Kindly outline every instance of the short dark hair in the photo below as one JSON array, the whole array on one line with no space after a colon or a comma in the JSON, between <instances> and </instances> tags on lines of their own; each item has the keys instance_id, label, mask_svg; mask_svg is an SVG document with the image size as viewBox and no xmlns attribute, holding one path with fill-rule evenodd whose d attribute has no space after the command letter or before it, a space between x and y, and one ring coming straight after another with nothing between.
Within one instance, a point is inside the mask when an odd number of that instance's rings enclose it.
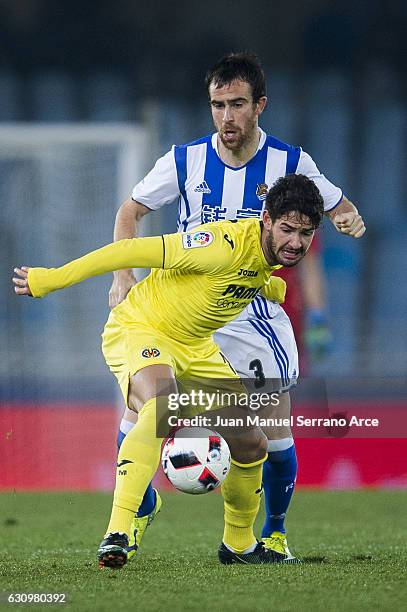
<instances>
[{"instance_id":1,"label":"short dark hair","mask_svg":"<svg viewBox=\"0 0 407 612\"><path fill-rule=\"evenodd\" d=\"M261 97L266 96L266 82L264 73L259 60L256 54L249 52L240 52L238 53L230 53L221 58L206 74L205 83L208 95L209 97L209 88L212 83L217 87L228 85L234 81L239 80L246 82L251 86L252 97L254 102L258 102Z\"/></svg>"},{"instance_id":2,"label":"short dark hair","mask_svg":"<svg viewBox=\"0 0 407 612\"><path fill-rule=\"evenodd\" d=\"M266 199L266 208L273 222L291 212L297 212L300 216L308 217L314 229L318 227L323 219L324 211L324 204L323 199L317 187L313 181L304 175L300 174L290 174L277 180L268 192Z\"/></svg>"}]
</instances>

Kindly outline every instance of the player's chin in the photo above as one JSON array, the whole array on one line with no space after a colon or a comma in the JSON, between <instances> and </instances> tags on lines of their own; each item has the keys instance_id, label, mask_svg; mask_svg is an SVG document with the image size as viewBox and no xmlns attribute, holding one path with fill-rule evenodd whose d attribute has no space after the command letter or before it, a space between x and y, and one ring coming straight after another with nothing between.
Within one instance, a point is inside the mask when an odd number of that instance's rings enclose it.
<instances>
[{"instance_id":1,"label":"player's chin","mask_svg":"<svg viewBox=\"0 0 407 612\"><path fill-rule=\"evenodd\" d=\"M225 135L221 134L221 138L222 142L225 147L226 148L230 150L237 150L241 148L242 144L242 138L236 134L231 137L226 137Z\"/></svg>"},{"instance_id":2,"label":"player's chin","mask_svg":"<svg viewBox=\"0 0 407 612\"><path fill-rule=\"evenodd\" d=\"M285 267L292 267L298 264L303 257L304 256L302 253L294 256L295 255L285 255L281 253L280 253L278 258L280 265L282 265Z\"/></svg>"},{"instance_id":3,"label":"player's chin","mask_svg":"<svg viewBox=\"0 0 407 612\"><path fill-rule=\"evenodd\" d=\"M240 148L239 142L236 140L230 141L226 140L222 140L223 144L224 144L225 148L232 151L237 150Z\"/></svg>"}]
</instances>

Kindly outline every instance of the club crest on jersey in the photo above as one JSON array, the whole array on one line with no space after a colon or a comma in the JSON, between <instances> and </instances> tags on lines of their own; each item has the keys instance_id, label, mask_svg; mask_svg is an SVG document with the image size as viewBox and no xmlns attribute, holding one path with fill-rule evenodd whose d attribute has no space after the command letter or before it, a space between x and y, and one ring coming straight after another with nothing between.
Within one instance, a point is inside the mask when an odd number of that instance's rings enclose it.
<instances>
[{"instance_id":1,"label":"club crest on jersey","mask_svg":"<svg viewBox=\"0 0 407 612\"><path fill-rule=\"evenodd\" d=\"M268 190L268 185L264 183L260 183L262 184L257 184L256 194L257 198L261 201L264 201L266 198Z\"/></svg>"},{"instance_id":2,"label":"club crest on jersey","mask_svg":"<svg viewBox=\"0 0 407 612\"><path fill-rule=\"evenodd\" d=\"M160 353L159 349L155 348L144 348L141 353L142 357L147 358L159 357Z\"/></svg>"},{"instance_id":3,"label":"club crest on jersey","mask_svg":"<svg viewBox=\"0 0 407 612\"><path fill-rule=\"evenodd\" d=\"M200 232L196 232L192 234L183 234L183 248L188 249L201 247L205 247L211 244L213 240L213 234L210 232Z\"/></svg>"},{"instance_id":4,"label":"club crest on jersey","mask_svg":"<svg viewBox=\"0 0 407 612\"><path fill-rule=\"evenodd\" d=\"M195 187L194 191L198 193L210 194L211 192L211 190L208 185L206 181L203 181L203 182L199 184Z\"/></svg>"}]
</instances>

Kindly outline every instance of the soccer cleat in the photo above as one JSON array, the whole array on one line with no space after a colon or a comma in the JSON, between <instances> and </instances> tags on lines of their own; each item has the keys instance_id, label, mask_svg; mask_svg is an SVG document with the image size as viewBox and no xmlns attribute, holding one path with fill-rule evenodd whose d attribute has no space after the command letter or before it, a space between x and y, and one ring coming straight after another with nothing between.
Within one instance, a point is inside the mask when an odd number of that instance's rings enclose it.
<instances>
[{"instance_id":1,"label":"soccer cleat","mask_svg":"<svg viewBox=\"0 0 407 612\"><path fill-rule=\"evenodd\" d=\"M254 551L247 553L237 553L230 550L222 542L218 550L219 561L223 564L233 564L237 563L242 564L264 564L285 563L287 562L286 555L272 550L266 549L263 542L258 542Z\"/></svg>"},{"instance_id":2,"label":"soccer cleat","mask_svg":"<svg viewBox=\"0 0 407 612\"><path fill-rule=\"evenodd\" d=\"M288 547L286 536L282 533L278 531L274 531L270 537L263 537L263 541L265 546L267 550L271 550L285 556L285 561L291 563L301 563L301 561L297 558L292 555Z\"/></svg>"},{"instance_id":3,"label":"soccer cleat","mask_svg":"<svg viewBox=\"0 0 407 612\"><path fill-rule=\"evenodd\" d=\"M140 545L141 540L147 528L152 522L161 509L162 501L156 489L154 489L156 496L156 501L155 506L151 513L142 517L135 516L133 520L128 545L126 549L128 554L128 560L131 560L135 555Z\"/></svg>"},{"instance_id":4,"label":"soccer cleat","mask_svg":"<svg viewBox=\"0 0 407 612\"><path fill-rule=\"evenodd\" d=\"M125 565L128 559L127 548L129 541L127 535L122 532L116 532L114 533L109 533L101 543L97 552L98 559L100 568L107 567L114 569L118 569Z\"/></svg>"}]
</instances>

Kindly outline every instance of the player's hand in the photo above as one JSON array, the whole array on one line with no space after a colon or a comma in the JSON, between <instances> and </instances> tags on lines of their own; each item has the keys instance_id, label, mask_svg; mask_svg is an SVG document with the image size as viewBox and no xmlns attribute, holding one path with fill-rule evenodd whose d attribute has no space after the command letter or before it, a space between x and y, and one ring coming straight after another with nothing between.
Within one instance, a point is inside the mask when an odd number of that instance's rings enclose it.
<instances>
[{"instance_id":1,"label":"player's hand","mask_svg":"<svg viewBox=\"0 0 407 612\"><path fill-rule=\"evenodd\" d=\"M126 297L131 288L136 284L136 280L132 272L129 272L126 270L115 272L112 285L109 292L109 307L113 308L123 301Z\"/></svg>"},{"instance_id":2,"label":"player's hand","mask_svg":"<svg viewBox=\"0 0 407 612\"><path fill-rule=\"evenodd\" d=\"M19 295L25 295L32 296L31 290L30 290L28 282L28 273L29 267L23 266L20 268L14 268L14 272L16 276L12 278L15 293Z\"/></svg>"},{"instance_id":3,"label":"player's hand","mask_svg":"<svg viewBox=\"0 0 407 612\"><path fill-rule=\"evenodd\" d=\"M315 310L310 310L307 315L306 320L306 328L304 334L304 342L311 359L314 363L319 361L329 353L332 343L332 336L329 328L327 319L323 311Z\"/></svg>"},{"instance_id":4,"label":"player's hand","mask_svg":"<svg viewBox=\"0 0 407 612\"><path fill-rule=\"evenodd\" d=\"M354 238L360 238L365 233L366 229L364 222L360 214L356 211L349 211L351 212L340 213L336 215L333 219L333 223L338 232L351 236Z\"/></svg>"}]
</instances>

